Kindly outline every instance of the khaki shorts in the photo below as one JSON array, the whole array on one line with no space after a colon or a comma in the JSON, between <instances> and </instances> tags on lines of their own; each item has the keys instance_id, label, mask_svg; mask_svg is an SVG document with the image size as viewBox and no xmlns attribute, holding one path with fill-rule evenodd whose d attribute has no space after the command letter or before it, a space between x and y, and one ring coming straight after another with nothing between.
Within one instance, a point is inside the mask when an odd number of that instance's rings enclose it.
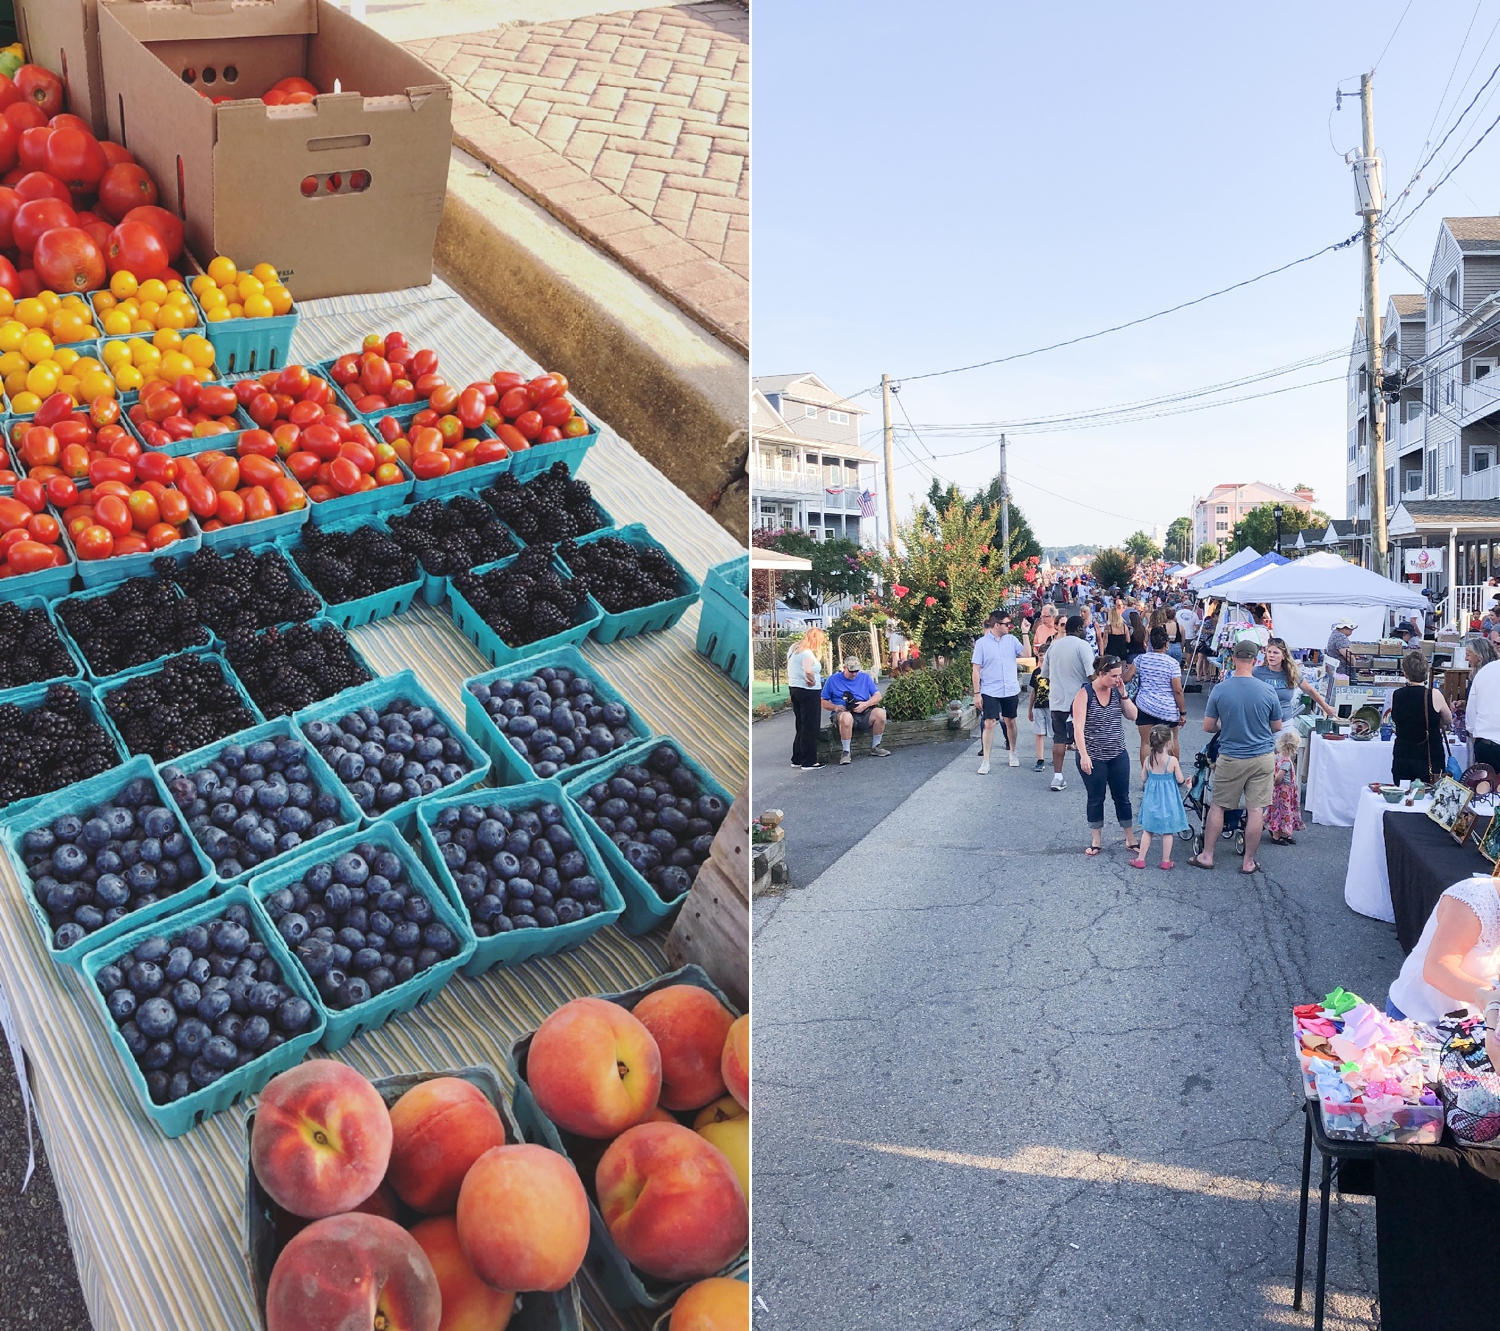
<instances>
[{"instance_id":1,"label":"khaki shorts","mask_svg":"<svg viewBox=\"0 0 1500 1331\"><path fill-rule=\"evenodd\" d=\"M1211 801L1212 805L1227 809L1238 808L1242 799L1247 809L1268 807L1272 803L1274 788L1274 752L1251 758L1241 759L1220 755L1214 767Z\"/></svg>"}]
</instances>

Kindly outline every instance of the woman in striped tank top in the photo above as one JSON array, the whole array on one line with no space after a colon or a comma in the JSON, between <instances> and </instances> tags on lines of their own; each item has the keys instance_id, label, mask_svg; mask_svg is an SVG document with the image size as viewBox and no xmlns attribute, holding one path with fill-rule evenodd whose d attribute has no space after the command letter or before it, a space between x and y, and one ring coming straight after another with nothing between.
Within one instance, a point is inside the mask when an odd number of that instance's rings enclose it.
<instances>
[{"instance_id":1,"label":"woman in striped tank top","mask_svg":"<svg viewBox=\"0 0 1500 1331\"><path fill-rule=\"evenodd\" d=\"M1130 795L1130 766L1121 719L1137 720L1138 710L1124 692L1123 663L1117 656L1103 655L1096 660L1092 680L1082 687L1073 701L1072 716L1077 746L1076 763L1087 793L1086 810L1092 841L1085 854L1097 857L1101 849L1106 790L1112 796L1117 817L1129 849L1137 849Z\"/></svg>"}]
</instances>

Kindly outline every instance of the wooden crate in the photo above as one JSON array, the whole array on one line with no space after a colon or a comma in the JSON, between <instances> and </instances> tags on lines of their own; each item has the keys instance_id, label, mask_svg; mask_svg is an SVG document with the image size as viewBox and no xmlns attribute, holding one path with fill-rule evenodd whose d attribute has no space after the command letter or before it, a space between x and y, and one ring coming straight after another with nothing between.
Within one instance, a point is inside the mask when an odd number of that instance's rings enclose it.
<instances>
[{"instance_id":1,"label":"wooden crate","mask_svg":"<svg viewBox=\"0 0 1500 1331\"><path fill-rule=\"evenodd\" d=\"M750 864L748 788L741 789L717 835L709 859L703 863L665 945L672 965L699 964L742 1011L749 1004L749 934Z\"/></svg>"}]
</instances>

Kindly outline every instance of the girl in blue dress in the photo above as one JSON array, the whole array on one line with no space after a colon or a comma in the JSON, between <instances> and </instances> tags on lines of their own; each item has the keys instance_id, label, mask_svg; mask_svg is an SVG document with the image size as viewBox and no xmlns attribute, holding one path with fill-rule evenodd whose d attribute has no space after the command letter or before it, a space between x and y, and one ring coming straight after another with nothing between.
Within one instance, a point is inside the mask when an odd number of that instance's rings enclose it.
<instances>
[{"instance_id":1,"label":"girl in blue dress","mask_svg":"<svg viewBox=\"0 0 1500 1331\"><path fill-rule=\"evenodd\" d=\"M1159 724L1151 730L1140 821L1139 857L1131 862L1132 867L1140 869L1147 867L1147 856L1152 835L1160 835L1162 839L1161 870L1176 868L1171 858L1175 834L1188 830L1188 821L1183 807L1180 788L1185 780L1177 759L1171 753L1173 728Z\"/></svg>"}]
</instances>

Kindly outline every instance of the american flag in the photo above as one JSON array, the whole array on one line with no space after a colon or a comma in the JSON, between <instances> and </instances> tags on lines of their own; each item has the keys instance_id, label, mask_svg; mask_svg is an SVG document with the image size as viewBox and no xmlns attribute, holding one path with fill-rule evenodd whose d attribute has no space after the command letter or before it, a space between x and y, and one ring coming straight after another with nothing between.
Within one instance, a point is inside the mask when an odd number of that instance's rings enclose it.
<instances>
[{"instance_id":1,"label":"american flag","mask_svg":"<svg viewBox=\"0 0 1500 1331\"><path fill-rule=\"evenodd\" d=\"M859 506L862 517L871 518L875 516L876 509L874 496L870 490L866 489L859 495Z\"/></svg>"}]
</instances>

